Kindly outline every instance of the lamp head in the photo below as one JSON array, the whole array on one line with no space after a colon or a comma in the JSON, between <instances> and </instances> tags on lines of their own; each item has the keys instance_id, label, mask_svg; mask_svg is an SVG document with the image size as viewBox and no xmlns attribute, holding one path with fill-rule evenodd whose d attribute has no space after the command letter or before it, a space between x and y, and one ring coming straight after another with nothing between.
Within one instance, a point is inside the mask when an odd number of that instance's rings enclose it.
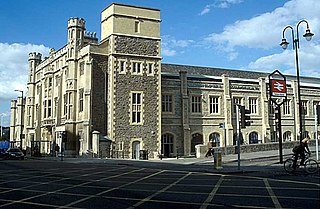
<instances>
[{"instance_id":1,"label":"lamp head","mask_svg":"<svg viewBox=\"0 0 320 209\"><path fill-rule=\"evenodd\" d=\"M313 35L315 34L311 33L310 29L306 29L306 33L302 36L305 37L306 40L309 41L311 40Z\"/></svg>"},{"instance_id":2,"label":"lamp head","mask_svg":"<svg viewBox=\"0 0 320 209\"><path fill-rule=\"evenodd\" d=\"M289 42L287 42L285 38L283 38L281 43L280 44L280 45L284 50L287 49L287 48L289 44Z\"/></svg>"}]
</instances>

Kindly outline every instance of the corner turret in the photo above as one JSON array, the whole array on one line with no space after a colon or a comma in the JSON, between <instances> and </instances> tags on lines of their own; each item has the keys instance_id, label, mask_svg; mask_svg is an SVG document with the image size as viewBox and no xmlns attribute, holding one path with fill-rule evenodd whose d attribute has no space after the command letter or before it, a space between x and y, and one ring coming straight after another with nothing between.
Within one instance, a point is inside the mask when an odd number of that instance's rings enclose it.
<instances>
[{"instance_id":1,"label":"corner turret","mask_svg":"<svg viewBox=\"0 0 320 209\"><path fill-rule=\"evenodd\" d=\"M83 44L83 40L85 28L85 20L82 18L79 19L78 17L70 17L68 21L68 43L74 44L78 46Z\"/></svg>"},{"instance_id":2,"label":"corner turret","mask_svg":"<svg viewBox=\"0 0 320 209\"><path fill-rule=\"evenodd\" d=\"M31 60L35 60L39 62L41 61L41 58L42 54L40 53L33 52L29 53L29 57L28 59L29 63Z\"/></svg>"}]
</instances>

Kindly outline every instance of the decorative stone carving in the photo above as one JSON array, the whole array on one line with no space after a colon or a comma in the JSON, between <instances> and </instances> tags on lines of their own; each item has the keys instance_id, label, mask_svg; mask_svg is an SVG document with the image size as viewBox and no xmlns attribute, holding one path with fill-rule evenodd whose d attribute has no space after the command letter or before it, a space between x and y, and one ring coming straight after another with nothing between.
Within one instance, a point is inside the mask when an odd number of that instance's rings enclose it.
<instances>
[{"instance_id":1,"label":"decorative stone carving","mask_svg":"<svg viewBox=\"0 0 320 209\"><path fill-rule=\"evenodd\" d=\"M259 86L252 86L238 85L231 85L231 89L237 89L252 90L258 90L259 91L260 90Z\"/></svg>"},{"instance_id":2,"label":"decorative stone carving","mask_svg":"<svg viewBox=\"0 0 320 209\"><path fill-rule=\"evenodd\" d=\"M115 49L116 53L133 54L141 55L156 56L158 55L158 44L156 40L154 40L139 38L127 37L117 36L115 39Z\"/></svg>"},{"instance_id":3,"label":"decorative stone carving","mask_svg":"<svg viewBox=\"0 0 320 209\"><path fill-rule=\"evenodd\" d=\"M192 82L188 82L188 87L195 87L204 88L208 88L212 89L215 88L222 89L222 84L212 84L206 83Z\"/></svg>"}]
</instances>

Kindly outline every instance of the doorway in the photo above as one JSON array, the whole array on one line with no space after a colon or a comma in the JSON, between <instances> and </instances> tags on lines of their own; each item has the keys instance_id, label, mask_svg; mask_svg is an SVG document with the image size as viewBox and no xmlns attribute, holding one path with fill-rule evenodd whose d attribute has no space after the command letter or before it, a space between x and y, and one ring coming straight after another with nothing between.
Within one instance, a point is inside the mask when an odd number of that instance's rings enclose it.
<instances>
[{"instance_id":1,"label":"doorway","mask_svg":"<svg viewBox=\"0 0 320 209\"><path fill-rule=\"evenodd\" d=\"M134 141L132 144L132 159L139 159L140 145L140 141Z\"/></svg>"}]
</instances>

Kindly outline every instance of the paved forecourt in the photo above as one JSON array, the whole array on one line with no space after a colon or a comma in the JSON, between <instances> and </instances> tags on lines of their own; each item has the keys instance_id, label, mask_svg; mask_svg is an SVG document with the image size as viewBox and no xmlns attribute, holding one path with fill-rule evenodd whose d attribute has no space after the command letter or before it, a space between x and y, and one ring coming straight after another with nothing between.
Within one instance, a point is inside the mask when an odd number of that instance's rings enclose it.
<instances>
[{"instance_id":1,"label":"paved forecourt","mask_svg":"<svg viewBox=\"0 0 320 209\"><path fill-rule=\"evenodd\" d=\"M313 177L291 176L287 179L267 178L211 173L172 170L132 166L123 164L91 163L70 163L66 162L30 160L23 161L1 161L0 178L0 208L114 208L198 208L202 209L211 208L319 208L319 183Z\"/></svg>"}]
</instances>

